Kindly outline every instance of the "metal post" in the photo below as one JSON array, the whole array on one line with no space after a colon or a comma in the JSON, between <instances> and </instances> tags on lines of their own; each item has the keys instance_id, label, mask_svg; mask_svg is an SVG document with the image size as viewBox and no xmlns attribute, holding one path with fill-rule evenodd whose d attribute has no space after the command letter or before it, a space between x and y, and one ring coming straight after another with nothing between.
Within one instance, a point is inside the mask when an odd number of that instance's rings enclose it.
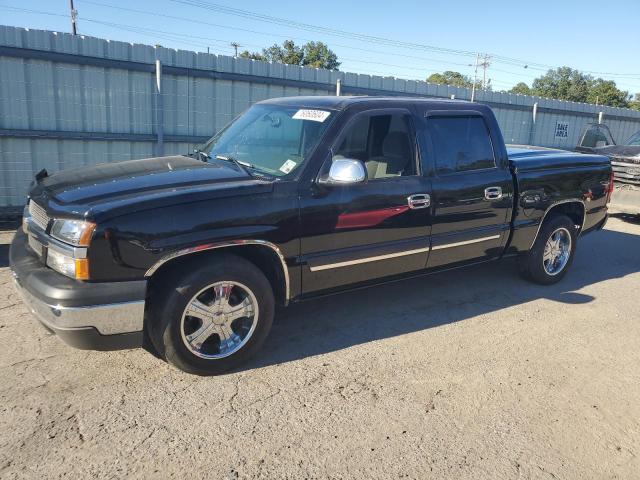
<instances>
[{"instance_id":1,"label":"metal post","mask_svg":"<svg viewBox=\"0 0 640 480\"><path fill-rule=\"evenodd\" d=\"M528 144L531 145L533 144L536 120L537 116L538 104L536 101L533 105L532 114L532 122L529 134L529 137Z\"/></svg>"},{"instance_id":2,"label":"metal post","mask_svg":"<svg viewBox=\"0 0 640 480\"><path fill-rule=\"evenodd\" d=\"M341 80L339 77L336 81L336 96L341 96Z\"/></svg>"},{"instance_id":3,"label":"metal post","mask_svg":"<svg viewBox=\"0 0 640 480\"><path fill-rule=\"evenodd\" d=\"M162 65L160 60L156 60L155 64L156 68L156 125L157 141L156 156L164 156L164 127L163 129L164 119L163 101L162 90Z\"/></svg>"},{"instance_id":4,"label":"metal post","mask_svg":"<svg viewBox=\"0 0 640 480\"><path fill-rule=\"evenodd\" d=\"M604 112L602 111L600 111L598 115L598 124L602 124L603 122L603 118Z\"/></svg>"}]
</instances>

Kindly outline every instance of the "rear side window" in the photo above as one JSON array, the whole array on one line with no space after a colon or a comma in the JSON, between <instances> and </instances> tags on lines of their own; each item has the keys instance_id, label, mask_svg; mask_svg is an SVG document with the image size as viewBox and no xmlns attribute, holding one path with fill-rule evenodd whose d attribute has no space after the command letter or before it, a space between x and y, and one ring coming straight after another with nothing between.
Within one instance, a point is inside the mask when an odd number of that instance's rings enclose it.
<instances>
[{"instance_id":1,"label":"rear side window","mask_svg":"<svg viewBox=\"0 0 640 480\"><path fill-rule=\"evenodd\" d=\"M491 168L495 167L495 159L489 132L483 119L478 116L448 116L444 117L428 117L428 127L432 142L437 174L444 174Z\"/></svg>"}]
</instances>

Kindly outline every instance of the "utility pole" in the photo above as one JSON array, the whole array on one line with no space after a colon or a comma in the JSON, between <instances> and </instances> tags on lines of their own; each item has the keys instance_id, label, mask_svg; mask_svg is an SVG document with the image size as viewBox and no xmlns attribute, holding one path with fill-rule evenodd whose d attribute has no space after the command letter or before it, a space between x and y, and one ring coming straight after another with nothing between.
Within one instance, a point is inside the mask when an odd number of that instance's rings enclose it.
<instances>
[{"instance_id":1,"label":"utility pole","mask_svg":"<svg viewBox=\"0 0 640 480\"><path fill-rule=\"evenodd\" d=\"M74 7L74 3L73 0L69 0L69 4L71 17L71 23L72 33L73 35L77 35L77 11Z\"/></svg>"},{"instance_id":2,"label":"utility pole","mask_svg":"<svg viewBox=\"0 0 640 480\"><path fill-rule=\"evenodd\" d=\"M474 102L477 79L477 74L479 58L479 54L476 54L475 67L474 72L474 76L473 80L471 98L471 102Z\"/></svg>"},{"instance_id":3,"label":"utility pole","mask_svg":"<svg viewBox=\"0 0 640 480\"><path fill-rule=\"evenodd\" d=\"M483 75L482 88L484 91L487 87L487 79L486 77L487 69L490 65L490 58L486 53L483 58L483 61L479 64L483 69Z\"/></svg>"},{"instance_id":4,"label":"utility pole","mask_svg":"<svg viewBox=\"0 0 640 480\"><path fill-rule=\"evenodd\" d=\"M238 49L241 45L240 44L236 42L232 42L230 45L235 48L235 56L237 59L238 55Z\"/></svg>"}]
</instances>

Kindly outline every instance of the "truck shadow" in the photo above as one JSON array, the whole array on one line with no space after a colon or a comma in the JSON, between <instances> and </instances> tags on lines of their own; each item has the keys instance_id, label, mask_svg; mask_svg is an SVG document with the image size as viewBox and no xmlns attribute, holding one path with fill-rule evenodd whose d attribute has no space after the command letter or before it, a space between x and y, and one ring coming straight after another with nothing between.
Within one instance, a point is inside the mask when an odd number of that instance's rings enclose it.
<instances>
[{"instance_id":1,"label":"truck shadow","mask_svg":"<svg viewBox=\"0 0 640 480\"><path fill-rule=\"evenodd\" d=\"M9 249L10 245L6 244L0 244L0 268L7 267L9 266Z\"/></svg>"},{"instance_id":2,"label":"truck shadow","mask_svg":"<svg viewBox=\"0 0 640 480\"><path fill-rule=\"evenodd\" d=\"M611 217L618 218L628 223L639 225L640 225L640 214L633 215L629 214L619 213L614 213L610 215Z\"/></svg>"},{"instance_id":3,"label":"truck shadow","mask_svg":"<svg viewBox=\"0 0 640 480\"><path fill-rule=\"evenodd\" d=\"M251 369L286 362L339 350L364 343L432 328L464 320L540 299L544 299L566 304L585 304L595 300L593 296L578 292L581 288L640 271L640 236L609 230L604 230L584 237L581 241L572 268L560 283L550 286L541 286L529 283L519 277L514 259L491 263L323 298L293 305L278 312L272 332L261 352L244 369Z\"/></svg>"}]
</instances>

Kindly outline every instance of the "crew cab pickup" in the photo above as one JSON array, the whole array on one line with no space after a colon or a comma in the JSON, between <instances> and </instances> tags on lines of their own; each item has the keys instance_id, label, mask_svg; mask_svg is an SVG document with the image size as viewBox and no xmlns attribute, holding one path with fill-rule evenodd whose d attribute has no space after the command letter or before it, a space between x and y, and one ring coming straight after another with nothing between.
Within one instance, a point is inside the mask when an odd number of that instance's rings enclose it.
<instances>
[{"instance_id":1,"label":"crew cab pickup","mask_svg":"<svg viewBox=\"0 0 640 480\"><path fill-rule=\"evenodd\" d=\"M24 301L44 326L75 347L90 349L133 348L146 342L171 364L195 374L216 374L240 364L258 349L270 330L276 306L348 289L517 255L523 275L544 285L559 281L570 267L579 237L604 226L612 187L612 169L608 157L526 147L507 149L491 109L476 103L411 98L341 97L292 97L258 102L189 156L171 156L97 165L51 174L39 172L30 189L22 227L10 248L10 265Z\"/></svg>"}]
</instances>

